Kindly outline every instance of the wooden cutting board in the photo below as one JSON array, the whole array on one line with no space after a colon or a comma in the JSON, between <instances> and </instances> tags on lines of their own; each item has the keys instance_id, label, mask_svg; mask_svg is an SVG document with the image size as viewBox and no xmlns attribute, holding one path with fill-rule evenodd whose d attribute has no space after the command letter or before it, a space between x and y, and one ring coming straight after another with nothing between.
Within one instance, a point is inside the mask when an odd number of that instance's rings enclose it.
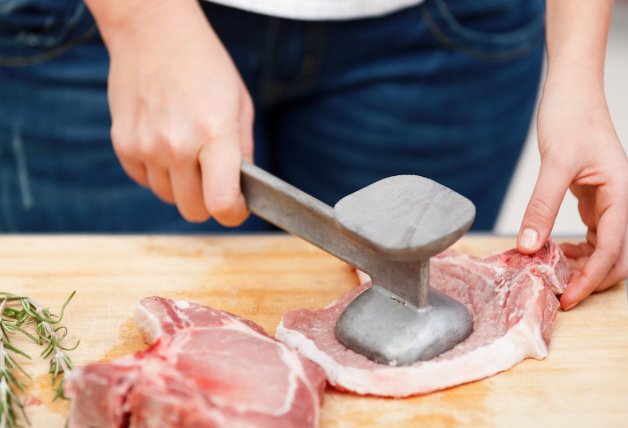
<instances>
[{"instance_id":1,"label":"wooden cutting board","mask_svg":"<svg viewBox=\"0 0 628 428\"><path fill-rule=\"evenodd\" d=\"M132 307L141 298L151 295L187 299L233 312L257 322L272 334L283 313L297 308L318 308L326 305L357 284L357 279L350 268L325 253L298 239L281 235L266 236L196 237L82 236L6 236L0 238L0 290L28 295L56 310L73 289L78 293L65 314L71 340L81 339L80 347L71 354L76 365L111 359L145 348L131 321ZM592 297L572 311L559 314L548 358L543 361L527 360L510 370L487 379L429 395L400 400L356 396L327 389L322 416L322 428L440 426L449 427L535 426L628 427L628 310L626 288L624 284ZM44 363L34 357L34 363L23 364L34 376L28 394L39 399L27 407L34 427L61 428L65 423L68 407L66 402L49 402L52 395ZM483 236L467 236L455 246L460 250L476 254L484 254L513 247L514 239Z\"/></svg>"}]
</instances>

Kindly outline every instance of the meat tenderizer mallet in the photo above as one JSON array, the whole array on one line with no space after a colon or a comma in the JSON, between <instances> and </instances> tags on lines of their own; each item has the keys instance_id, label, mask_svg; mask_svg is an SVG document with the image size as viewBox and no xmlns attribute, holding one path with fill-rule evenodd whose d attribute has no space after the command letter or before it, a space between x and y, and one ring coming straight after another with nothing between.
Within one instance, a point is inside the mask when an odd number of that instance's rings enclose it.
<instances>
[{"instance_id":1,"label":"meat tenderizer mallet","mask_svg":"<svg viewBox=\"0 0 628 428\"><path fill-rule=\"evenodd\" d=\"M475 216L475 206L467 198L427 178L411 175L394 176L379 181L343 198L332 208L315 198L257 167L243 161L241 169L242 188L249 209L262 218L318 247L370 275L374 285L361 294L347 306L337 323L335 333L339 341L349 348L379 363L393 365L408 365L420 360L428 360L448 350L468 337L473 327L471 313L462 303L429 287L429 258L446 249L468 231Z\"/></svg>"}]
</instances>

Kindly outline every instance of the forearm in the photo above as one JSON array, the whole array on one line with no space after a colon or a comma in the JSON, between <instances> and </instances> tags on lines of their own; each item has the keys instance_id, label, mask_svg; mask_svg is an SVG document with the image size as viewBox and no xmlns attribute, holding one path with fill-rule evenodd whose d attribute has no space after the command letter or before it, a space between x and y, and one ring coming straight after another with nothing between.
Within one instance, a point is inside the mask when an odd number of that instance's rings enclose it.
<instances>
[{"instance_id":1,"label":"forearm","mask_svg":"<svg viewBox=\"0 0 628 428\"><path fill-rule=\"evenodd\" d=\"M548 75L569 73L584 77L590 80L591 84L599 85L602 90L604 62L608 32L613 4L612 0L547 0L546 10L547 32Z\"/></svg>"}]
</instances>

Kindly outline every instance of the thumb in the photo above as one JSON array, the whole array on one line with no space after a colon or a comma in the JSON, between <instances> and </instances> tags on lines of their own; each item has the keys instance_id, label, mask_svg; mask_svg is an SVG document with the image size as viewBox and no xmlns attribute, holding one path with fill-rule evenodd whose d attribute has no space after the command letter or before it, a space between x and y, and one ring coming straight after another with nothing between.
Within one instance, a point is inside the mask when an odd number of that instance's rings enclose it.
<instances>
[{"instance_id":1,"label":"thumb","mask_svg":"<svg viewBox=\"0 0 628 428\"><path fill-rule=\"evenodd\" d=\"M546 242L551 232L554 222L563 199L571 181L571 177L559 167L549 162L542 162L538 178L533 193L527 206L517 240L517 249L524 254L530 254L539 250Z\"/></svg>"}]
</instances>

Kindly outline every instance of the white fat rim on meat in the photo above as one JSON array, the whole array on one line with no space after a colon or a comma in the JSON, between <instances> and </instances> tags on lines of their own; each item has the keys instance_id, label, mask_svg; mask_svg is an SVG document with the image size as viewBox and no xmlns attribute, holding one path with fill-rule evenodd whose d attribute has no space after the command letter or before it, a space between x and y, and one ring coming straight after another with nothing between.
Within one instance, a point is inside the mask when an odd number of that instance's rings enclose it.
<instances>
[{"instance_id":1,"label":"white fat rim on meat","mask_svg":"<svg viewBox=\"0 0 628 428\"><path fill-rule=\"evenodd\" d=\"M314 417L312 427L319 427L320 407L318 391L315 390L307 377L303 367L303 365L297 353L286 345L278 341L280 345L281 353L280 355L282 359L290 368L290 373L295 375L291 379L291 385L290 389L291 397L290 410L295 398L298 385L296 379L298 372L298 377L300 377L310 393L310 395L316 401L313 403Z\"/></svg>"},{"instance_id":2,"label":"white fat rim on meat","mask_svg":"<svg viewBox=\"0 0 628 428\"><path fill-rule=\"evenodd\" d=\"M141 303L135 304L133 318L134 323L145 339L149 343L153 343L157 338L163 334L161 323L157 316L145 307Z\"/></svg>"},{"instance_id":3,"label":"white fat rim on meat","mask_svg":"<svg viewBox=\"0 0 628 428\"><path fill-rule=\"evenodd\" d=\"M175 300L174 303L177 308L183 310L188 308L189 306L190 308L190 302L181 299L179 300Z\"/></svg>"},{"instance_id":4,"label":"white fat rim on meat","mask_svg":"<svg viewBox=\"0 0 628 428\"><path fill-rule=\"evenodd\" d=\"M464 355L447 360L429 361L418 366L386 367L375 370L344 366L336 361L328 354L320 350L313 341L298 331L288 329L283 325L283 318L276 331L277 338L317 363L324 369L331 384L340 386L357 393L399 397L431 392L437 389L442 389L487 377L510 368L526 358L544 359L549 351L542 337L540 323L530 324L526 322L520 322L508 330L506 334L488 345L477 348Z\"/></svg>"}]
</instances>

